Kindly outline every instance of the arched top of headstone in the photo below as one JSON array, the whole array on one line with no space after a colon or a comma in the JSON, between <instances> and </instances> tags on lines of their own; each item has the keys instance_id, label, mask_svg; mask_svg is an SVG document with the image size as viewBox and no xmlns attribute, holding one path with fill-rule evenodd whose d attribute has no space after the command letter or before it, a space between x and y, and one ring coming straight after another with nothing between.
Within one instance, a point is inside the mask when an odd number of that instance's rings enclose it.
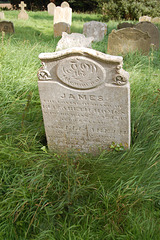
<instances>
[{"instance_id":1,"label":"arched top of headstone","mask_svg":"<svg viewBox=\"0 0 160 240\"><path fill-rule=\"evenodd\" d=\"M97 51L93 49L82 47L72 47L74 48L70 48L63 50L51 53L41 53L39 56L40 59L43 60L48 60L67 57L71 55L75 55L76 54L84 56L92 57L93 58L98 59L105 62L110 62L122 64L123 60L123 57L119 56L114 56Z\"/></svg>"},{"instance_id":2,"label":"arched top of headstone","mask_svg":"<svg viewBox=\"0 0 160 240\"><path fill-rule=\"evenodd\" d=\"M53 15L54 15L54 11L56 7L56 5L52 2L50 2L47 6L48 14Z\"/></svg>"},{"instance_id":3,"label":"arched top of headstone","mask_svg":"<svg viewBox=\"0 0 160 240\"><path fill-rule=\"evenodd\" d=\"M61 7L63 8L68 7L70 7L69 3L65 1L61 3Z\"/></svg>"},{"instance_id":4,"label":"arched top of headstone","mask_svg":"<svg viewBox=\"0 0 160 240\"><path fill-rule=\"evenodd\" d=\"M159 47L159 30L153 23L149 22L140 22L138 23L134 26L135 28L140 30L144 32L147 32L151 38L151 44L154 44L156 49L160 48Z\"/></svg>"}]
</instances>

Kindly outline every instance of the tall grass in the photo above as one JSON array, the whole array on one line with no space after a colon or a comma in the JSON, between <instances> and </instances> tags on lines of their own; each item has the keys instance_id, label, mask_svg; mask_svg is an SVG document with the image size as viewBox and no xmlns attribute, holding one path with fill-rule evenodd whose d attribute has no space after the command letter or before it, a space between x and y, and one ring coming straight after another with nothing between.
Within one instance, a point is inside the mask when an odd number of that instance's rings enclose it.
<instances>
[{"instance_id":1,"label":"tall grass","mask_svg":"<svg viewBox=\"0 0 160 240\"><path fill-rule=\"evenodd\" d=\"M59 38L53 38L53 19L45 12L29 12L29 20L25 22L17 20L18 11L5 11L6 19L13 21L16 32L12 35L0 35L0 110L1 117L0 126L1 133L0 138L0 224L0 239L11 240L22 240L26 239L35 240L111 240L128 240L132 239L139 240L160 240L160 183L159 179L160 173L160 61L160 51L151 51L148 56L143 56L138 53L125 55L124 60L124 69L130 73L131 97L131 129L132 139L130 151L102 151L97 157L90 154L58 153L50 153L47 148L37 85L37 72L40 67L40 62L38 58L39 53L54 51ZM99 16L73 13L72 31L82 32L83 22L91 20L99 20ZM93 44L93 48L106 53L107 37L101 42ZM116 27L117 22L108 22L109 31Z\"/></svg>"}]
</instances>

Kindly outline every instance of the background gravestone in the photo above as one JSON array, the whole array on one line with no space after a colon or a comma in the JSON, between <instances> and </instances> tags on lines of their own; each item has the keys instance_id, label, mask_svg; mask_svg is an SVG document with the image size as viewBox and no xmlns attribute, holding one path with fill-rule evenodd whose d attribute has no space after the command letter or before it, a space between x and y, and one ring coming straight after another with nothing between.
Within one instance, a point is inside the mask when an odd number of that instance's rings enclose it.
<instances>
[{"instance_id":1,"label":"background gravestone","mask_svg":"<svg viewBox=\"0 0 160 240\"><path fill-rule=\"evenodd\" d=\"M0 20L3 20L5 18L4 13L5 12L0 12Z\"/></svg>"},{"instance_id":2,"label":"background gravestone","mask_svg":"<svg viewBox=\"0 0 160 240\"><path fill-rule=\"evenodd\" d=\"M135 28L148 33L151 38L151 44L154 44L156 50L157 49L159 48L159 31L157 27L153 24L150 22L139 22L139 23L135 25Z\"/></svg>"},{"instance_id":3,"label":"background gravestone","mask_svg":"<svg viewBox=\"0 0 160 240\"><path fill-rule=\"evenodd\" d=\"M20 4L19 5L19 6L21 9L20 13L18 15L18 19L28 20L28 15L26 11L23 9L27 6L22 0Z\"/></svg>"},{"instance_id":4,"label":"background gravestone","mask_svg":"<svg viewBox=\"0 0 160 240\"><path fill-rule=\"evenodd\" d=\"M14 33L14 26L12 22L10 21L1 21L0 24L0 32L2 32L2 31L6 33Z\"/></svg>"},{"instance_id":5,"label":"background gravestone","mask_svg":"<svg viewBox=\"0 0 160 240\"><path fill-rule=\"evenodd\" d=\"M143 54L147 54L149 53L151 40L150 36L148 35L149 34L138 29L132 28L122 28L124 29L116 30L111 30L113 31L109 34L108 41L108 48L107 52L110 54L114 55L125 54L129 52L141 51Z\"/></svg>"},{"instance_id":6,"label":"background gravestone","mask_svg":"<svg viewBox=\"0 0 160 240\"><path fill-rule=\"evenodd\" d=\"M93 37L94 39L94 41L99 41L103 40L103 39L107 32L107 25L104 23L95 21L92 21L84 23L83 28L83 34L87 37Z\"/></svg>"},{"instance_id":7,"label":"background gravestone","mask_svg":"<svg viewBox=\"0 0 160 240\"><path fill-rule=\"evenodd\" d=\"M64 22L70 25L71 27L72 19L72 9L68 7L63 8L61 7L56 7L54 13L54 24L61 22Z\"/></svg>"},{"instance_id":8,"label":"background gravestone","mask_svg":"<svg viewBox=\"0 0 160 240\"><path fill-rule=\"evenodd\" d=\"M69 3L65 1L61 3L61 6L62 8L66 7L70 7Z\"/></svg>"},{"instance_id":9,"label":"background gravestone","mask_svg":"<svg viewBox=\"0 0 160 240\"><path fill-rule=\"evenodd\" d=\"M50 150L58 150L62 151L71 150L96 153L101 149L107 149L113 142L120 143L127 148L130 146L130 88L128 80L129 74L122 69L123 57L112 56L87 48L71 48L62 51L51 53L42 53L38 56L42 60L43 65L38 74L39 79L38 84L42 110L44 123L48 146Z\"/></svg>"},{"instance_id":10,"label":"background gravestone","mask_svg":"<svg viewBox=\"0 0 160 240\"><path fill-rule=\"evenodd\" d=\"M141 22L146 21L151 22L151 17L147 16L142 16L139 18L139 22Z\"/></svg>"},{"instance_id":11,"label":"background gravestone","mask_svg":"<svg viewBox=\"0 0 160 240\"><path fill-rule=\"evenodd\" d=\"M160 23L160 17L154 17L156 18L152 18L151 21L153 23Z\"/></svg>"},{"instance_id":12,"label":"background gravestone","mask_svg":"<svg viewBox=\"0 0 160 240\"><path fill-rule=\"evenodd\" d=\"M61 22L54 24L54 35L55 37L62 36L62 34L63 32L70 33L70 25L64 22Z\"/></svg>"},{"instance_id":13,"label":"background gravestone","mask_svg":"<svg viewBox=\"0 0 160 240\"><path fill-rule=\"evenodd\" d=\"M130 28L134 27L135 24L130 23L126 22L122 22L124 23L120 23L117 25L117 29L127 28L130 27Z\"/></svg>"},{"instance_id":14,"label":"background gravestone","mask_svg":"<svg viewBox=\"0 0 160 240\"><path fill-rule=\"evenodd\" d=\"M76 47L86 47L91 48L91 44L94 39L93 37L88 37L88 38L83 35L84 34L76 33L68 34L65 32L62 33L62 37L59 41L57 45L56 50L57 51L69 48Z\"/></svg>"},{"instance_id":15,"label":"background gravestone","mask_svg":"<svg viewBox=\"0 0 160 240\"><path fill-rule=\"evenodd\" d=\"M50 15L54 15L54 11L56 7L56 5L55 4L51 2L51 4L50 2L47 6L49 16Z\"/></svg>"}]
</instances>

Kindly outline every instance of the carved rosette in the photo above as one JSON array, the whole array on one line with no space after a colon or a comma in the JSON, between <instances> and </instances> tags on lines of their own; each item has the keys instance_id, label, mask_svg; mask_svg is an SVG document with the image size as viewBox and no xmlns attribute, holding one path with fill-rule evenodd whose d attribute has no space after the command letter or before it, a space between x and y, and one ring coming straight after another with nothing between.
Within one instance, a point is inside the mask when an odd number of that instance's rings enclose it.
<instances>
[{"instance_id":1,"label":"carved rosette","mask_svg":"<svg viewBox=\"0 0 160 240\"><path fill-rule=\"evenodd\" d=\"M43 67L41 67L38 73L38 79L41 81L47 81L52 79L51 76L50 72L47 70L43 68L45 67L44 63L42 63Z\"/></svg>"},{"instance_id":2,"label":"carved rosette","mask_svg":"<svg viewBox=\"0 0 160 240\"><path fill-rule=\"evenodd\" d=\"M116 73L113 84L119 85L120 86L124 85L128 83L129 75L127 71L126 73L126 71L122 69L122 65L118 65L117 68Z\"/></svg>"}]
</instances>

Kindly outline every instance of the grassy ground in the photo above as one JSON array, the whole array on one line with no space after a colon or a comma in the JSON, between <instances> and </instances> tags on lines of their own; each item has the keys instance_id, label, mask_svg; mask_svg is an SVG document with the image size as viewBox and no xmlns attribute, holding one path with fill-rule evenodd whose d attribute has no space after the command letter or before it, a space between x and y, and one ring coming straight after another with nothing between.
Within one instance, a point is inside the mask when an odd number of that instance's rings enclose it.
<instances>
[{"instance_id":1,"label":"grassy ground","mask_svg":"<svg viewBox=\"0 0 160 240\"><path fill-rule=\"evenodd\" d=\"M156 240L160 239L160 125L160 51L151 51L149 56L142 56L138 53L125 55L124 60L124 69L130 73L131 95L131 127L132 139L130 151L103 151L97 156L68 153L64 154L47 152L46 142L37 84L37 72L40 67L39 53L54 51L59 38L53 39L53 19L45 12L29 12L29 21L17 21L18 11L5 11L6 19L13 21L15 28L15 35L0 35L0 112L1 116L0 127L1 132L0 143L0 240L83 240ZM83 22L93 20L100 20L100 16L88 14L79 14L73 13L73 19L72 32L82 32ZM102 42L93 44L93 48L106 53L107 37ZM116 27L117 22L108 22L109 32Z\"/></svg>"}]
</instances>

